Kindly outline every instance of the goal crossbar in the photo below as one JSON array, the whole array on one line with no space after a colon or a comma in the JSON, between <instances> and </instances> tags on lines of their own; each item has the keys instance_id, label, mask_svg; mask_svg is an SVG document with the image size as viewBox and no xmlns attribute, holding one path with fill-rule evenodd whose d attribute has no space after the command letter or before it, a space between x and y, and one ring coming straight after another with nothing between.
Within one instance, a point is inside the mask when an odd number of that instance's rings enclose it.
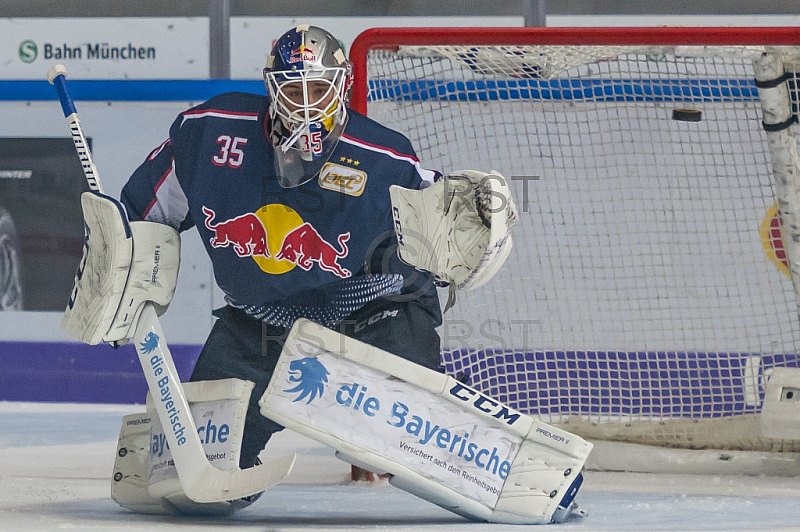
<instances>
[{"instance_id":1,"label":"goal crossbar","mask_svg":"<svg viewBox=\"0 0 800 532\"><path fill-rule=\"evenodd\" d=\"M462 45L485 46L522 45L551 45L640 46L656 45L671 46L749 46L756 45L779 46L800 46L800 28L794 27L637 27L602 28L597 27L488 28L375 28L364 31L353 42L349 56L354 68L352 97L350 103L351 108L363 114L367 114L367 56L373 50L394 50L403 45L427 46L434 45L447 46Z\"/></svg>"}]
</instances>

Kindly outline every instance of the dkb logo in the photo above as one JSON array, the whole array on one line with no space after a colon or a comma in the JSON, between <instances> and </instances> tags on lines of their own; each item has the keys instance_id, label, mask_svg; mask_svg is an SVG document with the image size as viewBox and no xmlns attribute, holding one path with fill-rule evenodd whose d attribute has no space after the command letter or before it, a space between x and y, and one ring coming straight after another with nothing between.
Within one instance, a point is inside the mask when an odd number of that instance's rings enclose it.
<instances>
[{"instance_id":1,"label":"dkb logo","mask_svg":"<svg viewBox=\"0 0 800 532\"><path fill-rule=\"evenodd\" d=\"M20 60L26 63L31 63L37 59L38 53L38 49L37 45L34 41L30 40L25 40L19 45L18 52Z\"/></svg>"}]
</instances>

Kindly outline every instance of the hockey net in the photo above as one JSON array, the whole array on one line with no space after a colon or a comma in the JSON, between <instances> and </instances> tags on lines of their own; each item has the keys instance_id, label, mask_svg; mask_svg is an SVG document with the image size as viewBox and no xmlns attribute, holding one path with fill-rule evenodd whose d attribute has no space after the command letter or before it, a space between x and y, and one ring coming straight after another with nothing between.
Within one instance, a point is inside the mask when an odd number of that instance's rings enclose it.
<instances>
[{"instance_id":1,"label":"hockey net","mask_svg":"<svg viewBox=\"0 0 800 532\"><path fill-rule=\"evenodd\" d=\"M763 438L758 421L767 380L774 367L800 367L800 322L781 215L778 165L770 148L754 65L765 52L776 58L788 74L781 81L790 99L781 104L795 114L800 30L787 28L492 29L377 29L361 35L350 53L355 65L354 108L410 137L423 166L447 172L461 169L498 170L509 179L520 212L512 254L502 271L483 289L460 293L442 328L444 365L450 374L465 376L470 384L520 410L588 438L692 449L800 451L798 441ZM797 151L796 124L780 130ZM786 219L791 200L781 201Z\"/></svg>"}]
</instances>

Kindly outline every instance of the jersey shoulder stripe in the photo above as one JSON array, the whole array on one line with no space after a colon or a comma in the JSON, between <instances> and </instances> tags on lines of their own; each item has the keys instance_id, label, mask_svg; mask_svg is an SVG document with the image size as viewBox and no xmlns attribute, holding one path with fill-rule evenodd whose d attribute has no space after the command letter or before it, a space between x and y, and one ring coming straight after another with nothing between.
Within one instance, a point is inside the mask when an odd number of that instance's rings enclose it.
<instances>
[{"instance_id":1,"label":"jersey shoulder stripe","mask_svg":"<svg viewBox=\"0 0 800 532\"><path fill-rule=\"evenodd\" d=\"M386 155L396 160L407 162L413 166L423 183L422 187L426 187L434 183L437 178L437 173L431 170L426 169L421 166L417 157L413 155L402 154L388 147L382 146L364 141L342 133L341 141L367 150Z\"/></svg>"},{"instance_id":2,"label":"jersey shoulder stripe","mask_svg":"<svg viewBox=\"0 0 800 532\"><path fill-rule=\"evenodd\" d=\"M182 113L184 120L209 117L244 120L258 120L258 113L228 111L216 109L200 109L198 110L192 110Z\"/></svg>"},{"instance_id":3,"label":"jersey shoulder stripe","mask_svg":"<svg viewBox=\"0 0 800 532\"><path fill-rule=\"evenodd\" d=\"M234 120L257 121L266 111L267 97L258 95L246 93L231 92L218 95L180 114L180 125L191 119L212 118L217 118Z\"/></svg>"},{"instance_id":4,"label":"jersey shoulder stripe","mask_svg":"<svg viewBox=\"0 0 800 532\"><path fill-rule=\"evenodd\" d=\"M341 140L349 144L353 145L372 151L385 154L395 159L407 161L412 164L418 163L420 161L413 155L402 154L391 148L367 142L342 133Z\"/></svg>"}]
</instances>

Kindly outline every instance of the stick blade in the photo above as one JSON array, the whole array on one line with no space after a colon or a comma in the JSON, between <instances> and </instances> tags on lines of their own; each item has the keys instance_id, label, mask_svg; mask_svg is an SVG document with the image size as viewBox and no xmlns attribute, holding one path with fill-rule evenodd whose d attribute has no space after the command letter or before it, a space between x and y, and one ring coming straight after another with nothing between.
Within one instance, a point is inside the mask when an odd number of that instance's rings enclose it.
<instances>
[{"instance_id":1,"label":"stick blade","mask_svg":"<svg viewBox=\"0 0 800 532\"><path fill-rule=\"evenodd\" d=\"M266 490L280 483L289 475L296 460L296 453L243 470L225 471L217 469L206 461L207 468L197 474L192 481L186 481L178 475L186 496L197 503L206 503L233 500L252 495Z\"/></svg>"}]
</instances>

